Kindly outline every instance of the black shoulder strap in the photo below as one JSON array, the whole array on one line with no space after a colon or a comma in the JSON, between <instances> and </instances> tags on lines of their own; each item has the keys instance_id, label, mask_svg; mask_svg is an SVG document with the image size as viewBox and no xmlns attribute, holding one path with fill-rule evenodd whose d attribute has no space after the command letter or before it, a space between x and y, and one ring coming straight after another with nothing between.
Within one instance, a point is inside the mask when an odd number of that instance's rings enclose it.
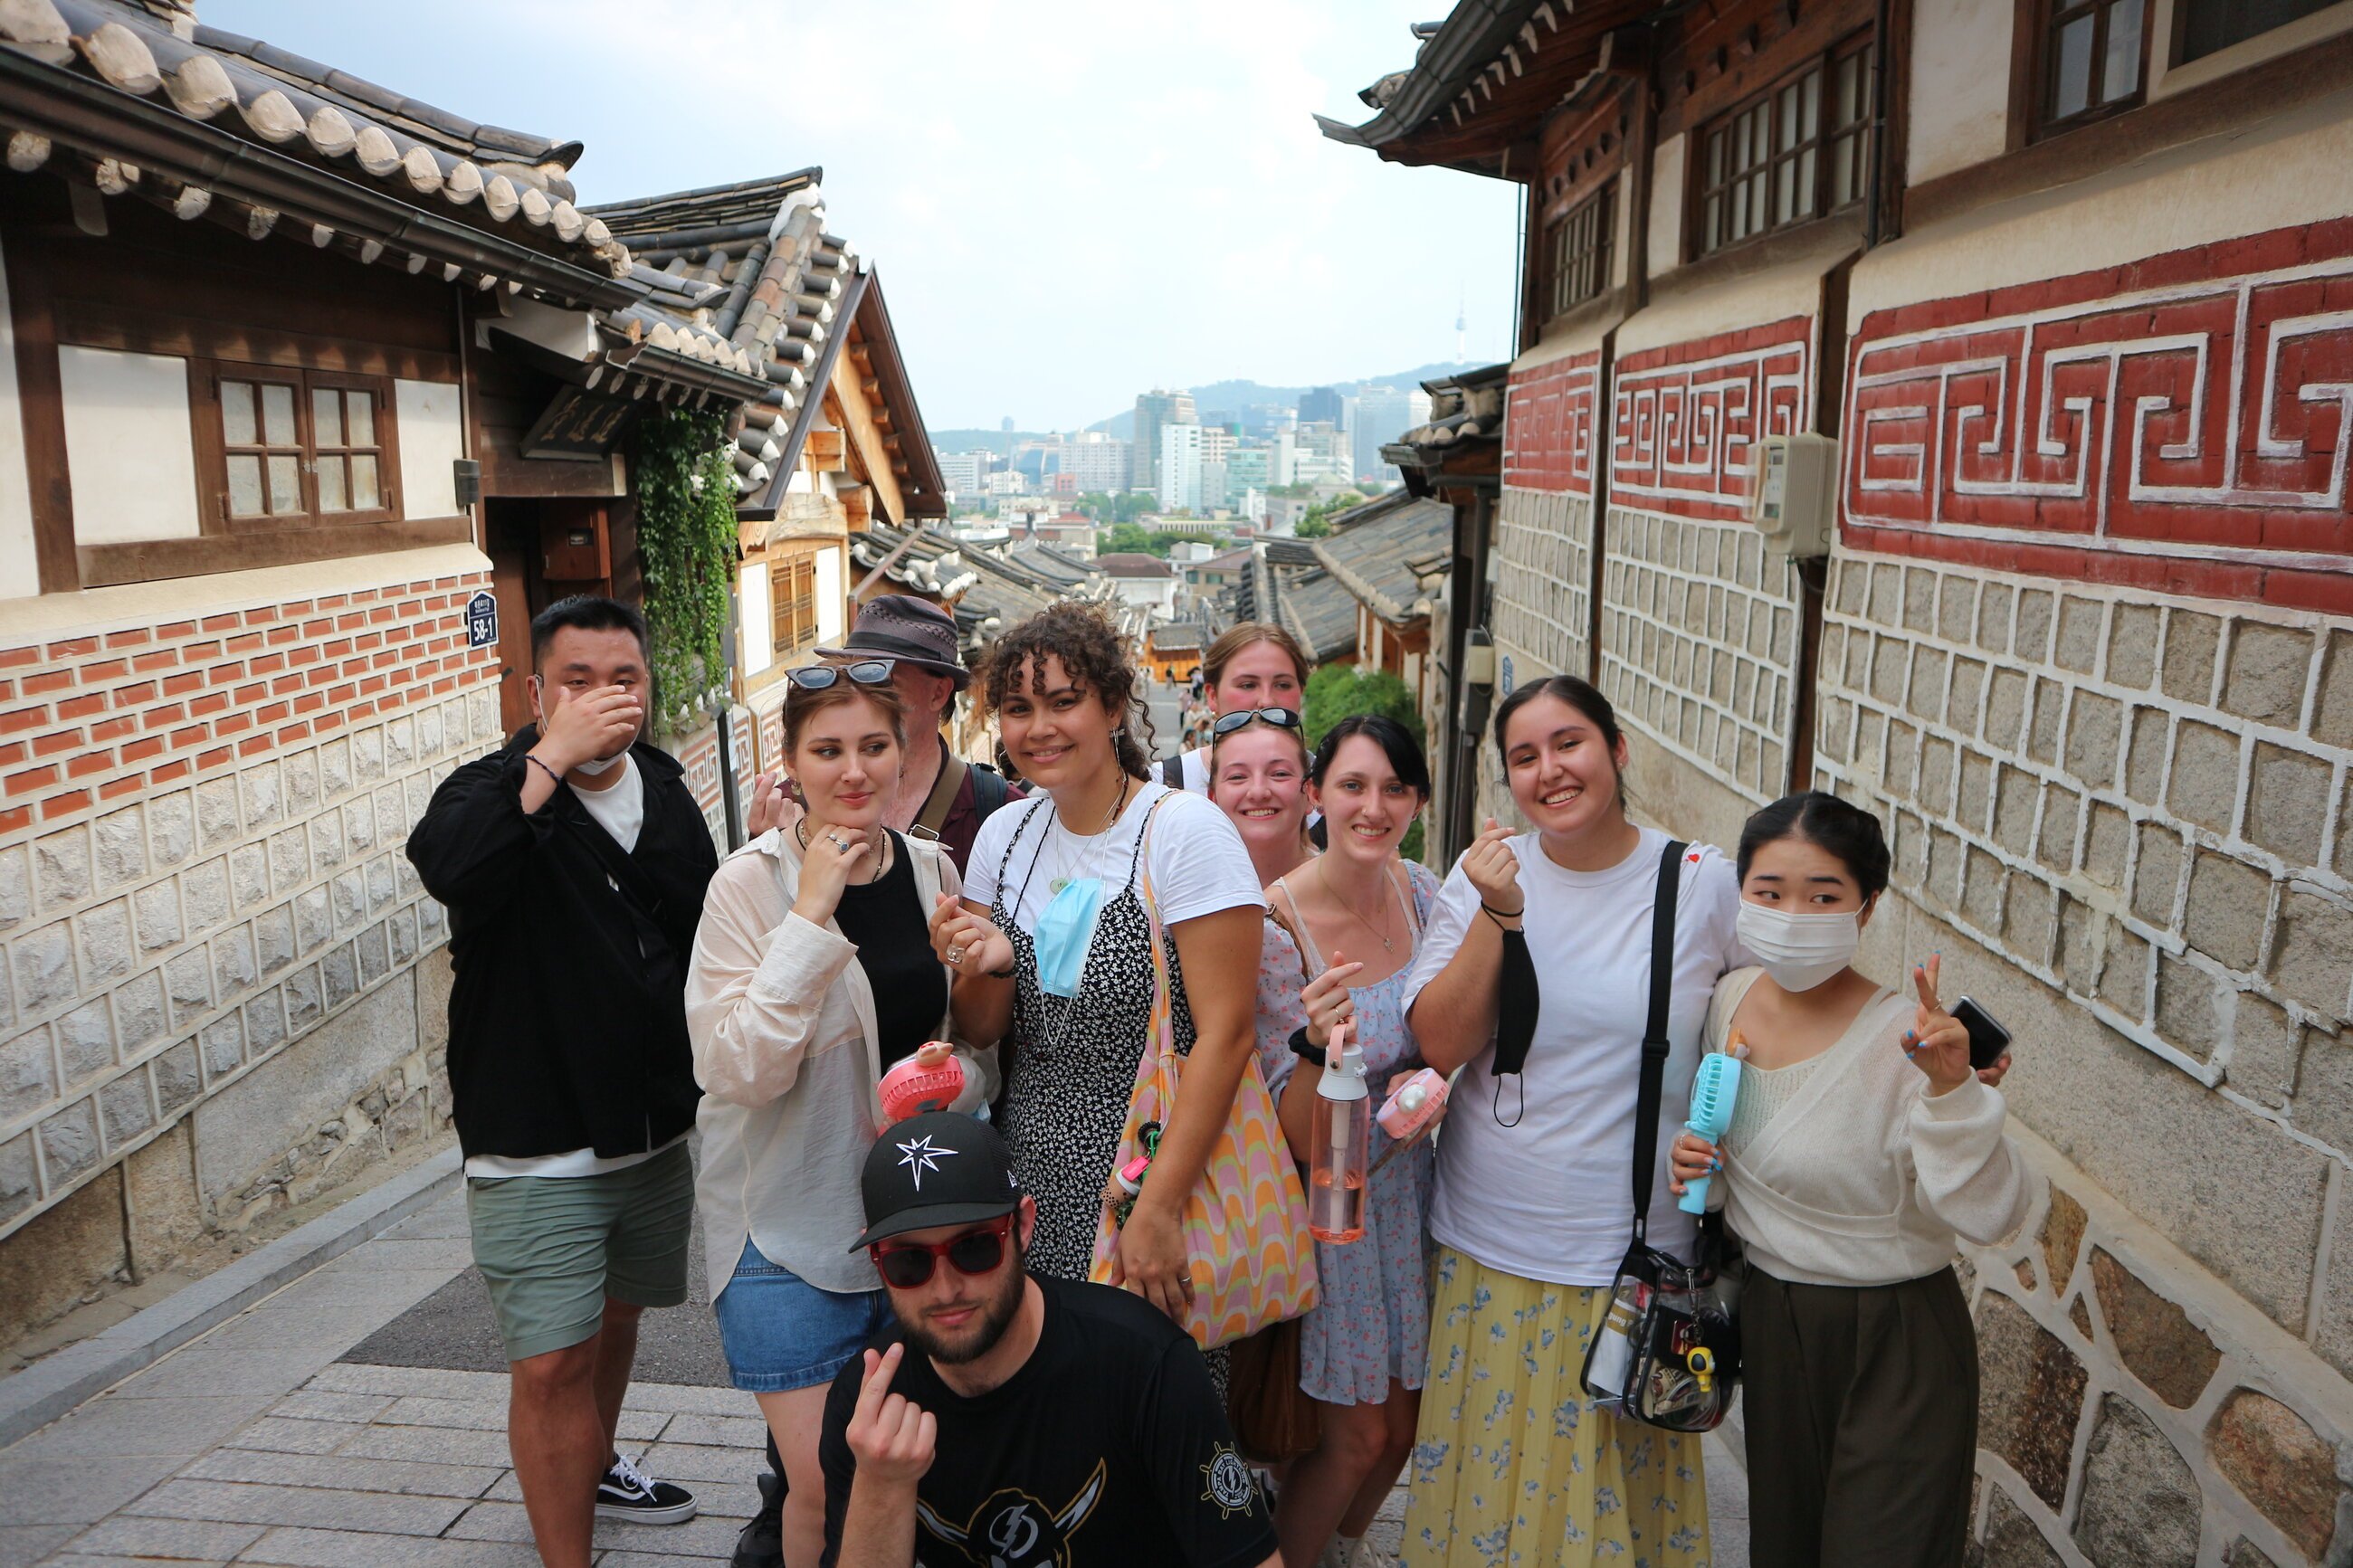
<instances>
[{"instance_id":1,"label":"black shoulder strap","mask_svg":"<svg viewBox=\"0 0 2353 1568\"><path fill-rule=\"evenodd\" d=\"M1160 768L1160 780L1167 788L1182 791L1185 787L1182 752L1163 759Z\"/></svg>"},{"instance_id":2,"label":"black shoulder strap","mask_svg":"<svg viewBox=\"0 0 2353 1568\"><path fill-rule=\"evenodd\" d=\"M642 866L581 808L575 813L559 811L558 822L586 844L620 890L622 902L638 936L641 951L650 962L664 963L674 957L674 952L659 921L663 904L661 895Z\"/></svg>"},{"instance_id":3,"label":"black shoulder strap","mask_svg":"<svg viewBox=\"0 0 2353 1568\"><path fill-rule=\"evenodd\" d=\"M984 764L971 764L971 773L974 780L976 821L985 821L1009 800L1009 789L1004 776Z\"/></svg>"},{"instance_id":4,"label":"black shoulder strap","mask_svg":"<svg viewBox=\"0 0 2353 1568\"><path fill-rule=\"evenodd\" d=\"M1650 994L1637 1103L1631 1184L1634 1208L1633 1231L1637 1244L1646 1239L1647 1215L1652 1190L1664 1068L1670 1052L1669 1026L1674 969L1674 942L1681 862L1688 845L1682 841L1670 841L1662 851L1657 881L1651 930Z\"/></svg>"}]
</instances>

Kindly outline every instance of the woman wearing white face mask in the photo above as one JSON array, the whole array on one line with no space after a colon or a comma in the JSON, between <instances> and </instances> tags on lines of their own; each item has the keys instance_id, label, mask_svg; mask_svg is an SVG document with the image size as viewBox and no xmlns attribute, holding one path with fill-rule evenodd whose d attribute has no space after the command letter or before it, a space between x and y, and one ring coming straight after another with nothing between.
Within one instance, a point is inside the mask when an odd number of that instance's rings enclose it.
<instances>
[{"instance_id":1,"label":"woman wearing white face mask","mask_svg":"<svg viewBox=\"0 0 2353 1568\"><path fill-rule=\"evenodd\" d=\"M1973 1472L1978 1379L1974 1334L1951 1261L1961 1239L1991 1246L2015 1232L2028 1213L2027 1168L2005 1133L2000 1064L1982 1077L1970 1069L1968 1034L1938 1002L1936 957L1913 971L1913 995L1883 988L1850 967L1890 867L1881 826L1871 815L1823 793L1791 795L1751 817L1739 845L1738 939L1762 963L1720 981L1705 1026L1706 1047L1722 1052L1736 1039L1748 1051L1722 1150L1686 1131L1674 1141L1672 1191L1704 1174L1748 1255L1742 1328L1755 1568L1846 1568L1865 1563L1959 1564Z\"/></svg>"}]
</instances>

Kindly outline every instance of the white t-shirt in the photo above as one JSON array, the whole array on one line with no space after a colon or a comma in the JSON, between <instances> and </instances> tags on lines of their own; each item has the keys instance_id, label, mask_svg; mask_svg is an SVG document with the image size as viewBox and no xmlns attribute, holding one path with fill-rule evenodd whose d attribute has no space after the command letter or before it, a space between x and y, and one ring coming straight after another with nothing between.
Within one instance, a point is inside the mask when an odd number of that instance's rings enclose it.
<instances>
[{"instance_id":1,"label":"white t-shirt","mask_svg":"<svg viewBox=\"0 0 2353 1568\"><path fill-rule=\"evenodd\" d=\"M620 763L621 778L601 790L574 788L574 794L589 814L626 852L633 852L641 830L645 814L644 783L632 757L624 752Z\"/></svg>"},{"instance_id":2,"label":"white t-shirt","mask_svg":"<svg viewBox=\"0 0 2353 1568\"><path fill-rule=\"evenodd\" d=\"M666 1151L687 1135L683 1134L660 1149L600 1159L592 1147L537 1157L470 1156L464 1163L464 1174L470 1178L499 1179L518 1177L574 1178L608 1173L638 1165ZM627 852L634 850L643 825L645 811L644 783L632 757L624 752L619 764L620 777L603 790L574 789L574 794L593 818ZM607 879L617 893L618 884L608 875Z\"/></svg>"},{"instance_id":3,"label":"white t-shirt","mask_svg":"<svg viewBox=\"0 0 2353 1568\"><path fill-rule=\"evenodd\" d=\"M1436 1187L1429 1218L1432 1237L1484 1264L1530 1279L1574 1287L1607 1286L1630 1239L1633 1123L1649 998L1651 926L1664 833L1646 827L1633 854L1605 872L1570 872L1546 858L1534 832L1511 838L1525 898L1525 927L1540 988L1539 1017L1521 1081L1502 1084L1501 1118L1508 1121L1525 1097L1516 1126L1500 1125L1492 1043L1462 1069L1438 1145ZM1680 1210L1667 1186L1670 1143L1686 1119L1710 999L1721 975L1754 962L1735 937L1739 888L1733 866L1713 847L1692 846L1681 866L1669 1038L1648 1234L1650 1244L1689 1258L1696 1222ZM1470 921L1483 919L1477 892L1457 862L1431 911L1406 993L1408 1007L1460 949Z\"/></svg>"},{"instance_id":4,"label":"white t-shirt","mask_svg":"<svg viewBox=\"0 0 2353 1568\"><path fill-rule=\"evenodd\" d=\"M1168 797L1153 820L1146 863L1161 920L1166 926L1235 907L1264 908L1264 900L1247 850L1229 819L1204 795L1172 791L1155 781L1142 786L1112 827L1091 837L1070 833L1043 794L994 813L981 826L969 858L964 897L986 908L993 902L1003 864L1008 909L1023 931L1032 931L1052 897L1054 881L1092 876L1103 883L1103 904L1112 902L1125 886L1139 834L1155 799Z\"/></svg>"},{"instance_id":5,"label":"white t-shirt","mask_svg":"<svg viewBox=\"0 0 2353 1568\"><path fill-rule=\"evenodd\" d=\"M1202 747L1188 750L1180 754L1182 786L1187 792L1206 795L1209 792L1209 748Z\"/></svg>"}]
</instances>

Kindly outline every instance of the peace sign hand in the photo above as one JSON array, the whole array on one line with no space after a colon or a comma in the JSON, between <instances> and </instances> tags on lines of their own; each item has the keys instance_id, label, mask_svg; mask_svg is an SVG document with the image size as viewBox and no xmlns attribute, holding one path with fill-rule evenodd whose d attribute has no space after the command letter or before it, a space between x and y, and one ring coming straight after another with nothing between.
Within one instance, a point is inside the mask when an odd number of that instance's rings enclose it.
<instances>
[{"instance_id":1,"label":"peace sign hand","mask_svg":"<svg viewBox=\"0 0 2353 1568\"><path fill-rule=\"evenodd\" d=\"M1925 964L1915 966L1914 976L1918 1001L1914 1027L1900 1041L1907 1058L1927 1076L1933 1096L1944 1094L1968 1081L1973 1074L1969 1060L1970 1044L1968 1029L1943 1008L1938 999L1939 955L1933 954Z\"/></svg>"}]
</instances>

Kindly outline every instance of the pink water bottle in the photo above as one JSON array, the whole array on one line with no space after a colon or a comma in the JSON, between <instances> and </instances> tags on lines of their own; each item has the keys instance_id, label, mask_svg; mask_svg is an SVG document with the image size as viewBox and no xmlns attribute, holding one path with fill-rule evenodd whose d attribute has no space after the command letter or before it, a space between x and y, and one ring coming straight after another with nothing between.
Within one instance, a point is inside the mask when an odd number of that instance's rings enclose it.
<instances>
[{"instance_id":1,"label":"pink water bottle","mask_svg":"<svg viewBox=\"0 0 2353 1568\"><path fill-rule=\"evenodd\" d=\"M1361 1048L1350 1038L1347 1024L1333 1029L1312 1115L1308 1197L1310 1232L1319 1242L1353 1243L1364 1236L1365 1196L1371 1124L1371 1102L1365 1079Z\"/></svg>"},{"instance_id":2,"label":"pink water bottle","mask_svg":"<svg viewBox=\"0 0 2353 1568\"><path fill-rule=\"evenodd\" d=\"M961 1093L964 1086L964 1072L949 1043L933 1040L885 1072L878 1089L886 1123L893 1123L919 1114L947 1109Z\"/></svg>"}]
</instances>

